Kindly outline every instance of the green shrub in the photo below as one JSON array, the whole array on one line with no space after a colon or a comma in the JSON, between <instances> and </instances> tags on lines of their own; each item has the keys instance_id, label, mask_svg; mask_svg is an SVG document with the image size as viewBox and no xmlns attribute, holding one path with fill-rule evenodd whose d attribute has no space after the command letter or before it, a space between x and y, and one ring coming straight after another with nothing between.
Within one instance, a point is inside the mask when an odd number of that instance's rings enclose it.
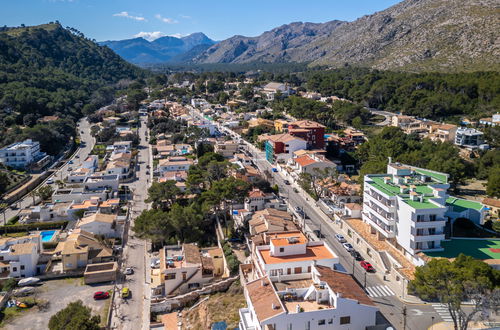
<instances>
[{"instance_id":1,"label":"green shrub","mask_svg":"<svg viewBox=\"0 0 500 330\"><path fill-rule=\"evenodd\" d=\"M14 216L8 219L7 224L8 225L12 225L16 224L19 220L19 216L17 215L15 216Z\"/></svg>"},{"instance_id":2,"label":"green shrub","mask_svg":"<svg viewBox=\"0 0 500 330\"><path fill-rule=\"evenodd\" d=\"M58 222L39 222L27 224L23 224L7 225L2 228L5 233L11 233L31 231L35 230L58 229L62 228L63 230L67 225L69 221L60 221Z\"/></svg>"}]
</instances>

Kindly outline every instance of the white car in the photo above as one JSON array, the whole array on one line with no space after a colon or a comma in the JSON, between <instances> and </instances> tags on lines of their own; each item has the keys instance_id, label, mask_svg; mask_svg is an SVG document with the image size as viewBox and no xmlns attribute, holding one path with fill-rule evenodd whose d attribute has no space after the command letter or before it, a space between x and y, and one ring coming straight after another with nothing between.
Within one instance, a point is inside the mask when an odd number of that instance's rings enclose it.
<instances>
[{"instance_id":1,"label":"white car","mask_svg":"<svg viewBox=\"0 0 500 330\"><path fill-rule=\"evenodd\" d=\"M345 243L346 241L346 240L343 235L339 234L336 234L335 237L340 243Z\"/></svg>"},{"instance_id":2,"label":"white car","mask_svg":"<svg viewBox=\"0 0 500 330\"><path fill-rule=\"evenodd\" d=\"M127 267L124 272L125 275L130 275L134 274L134 270L130 267Z\"/></svg>"},{"instance_id":3,"label":"white car","mask_svg":"<svg viewBox=\"0 0 500 330\"><path fill-rule=\"evenodd\" d=\"M349 243L343 243L342 246L349 252L353 250L354 250L353 246Z\"/></svg>"},{"instance_id":4,"label":"white car","mask_svg":"<svg viewBox=\"0 0 500 330\"><path fill-rule=\"evenodd\" d=\"M154 259L156 260L152 260L151 263L151 268L159 268L160 264L160 260L158 259Z\"/></svg>"},{"instance_id":5,"label":"white car","mask_svg":"<svg viewBox=\"0 0 500 330\"><path fill-rule=\"evenodd\" d=\"M53 184L54 182L53 178L49 178L46 182L48 184Z\"/></svg>"}]
</instances>

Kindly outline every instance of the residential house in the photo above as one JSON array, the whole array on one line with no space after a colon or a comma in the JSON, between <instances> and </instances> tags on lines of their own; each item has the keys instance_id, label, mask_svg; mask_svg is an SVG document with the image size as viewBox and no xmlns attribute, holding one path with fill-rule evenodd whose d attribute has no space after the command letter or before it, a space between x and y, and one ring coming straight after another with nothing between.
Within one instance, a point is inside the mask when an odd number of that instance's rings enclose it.
<instances>
[{"instance_id":1,"label":"residential house","mask_svg":"<svg viewBox=\"0 0 500 330\"><path fill-rule=\"evenodd\" d=\"M455 145L462 147L473 149L479 148L485 144L484 137L484 133L473 128L460 128L456 131L455 142L454 140Z\"/></svg>"},{"instance_id":2,"label":"residential house","mask_svg":"<svg viewBox=\"0 0 500 330\"><path fill-rule=\"evenodd\" d=\"M434 141L447 142L451 142L451 143L455 142L455 138L458 127L456 125L448 124L433 124L435 125L431 125L431 128L427 137Z\"/></svg>"},{"instance_id":3,"label":"residential house","mask_svg":"<svg viewBox=\"0 0 500 330\"><path fill-rule=\"evenodd\" d=\"M264 245L254 246L251 257L252 261L255 266L256 273L260 276L268 276L272 280L284 281L310 278L313 265L319 265L334 269L339 262L338 256L323 241L310 241L299 231L286 231L288 232L270 233L265 234L270 242Z\"/></svg>"},{"instance_id":4,"label":"residential house","mask_svg":"<svg viewBox=\"0 0 500 330\"><path fill-rule=\"evenodd\" d=\"M68 236L65 241L59 242L54 253L55 254L54 258L61 257L62 267L62 271L66 272L85 268L89 264L112 261L114 260L113 252L111 248L106 247L95 235L80 229L74 229Z\"/></svg>"},{"instance_id":5,"label":"residential house","mask_svg":"<svg viewBox=\"0 0 500 330\"><path fill-rule=\"evenodd\" d=\"M60 202L56 203L51 203L40 205L32 206L27 208L20 211L19 216L19 221L22 223L45 222L51 222L69 220L70 217L69 210L71 206L71 202Z\"/></svg>"},{"instance_id":6,"label":"residential house","mask_svg":"<svg viewBox=\"0 0 500 330\"><path fill-rule=\"evenodd\" d=\"M340 207L345 204L352 203L357 203L361 202L362 198L361 193L361 185L354 182L348 181L348 182L336 180L331 178L326 178L316 183L323 189L325 197L331 200L335 206Z\"/></svg>"},{"instance_id":7,"label":"residential house","mask_svg":"<svg viewBox=\"0 0 500 330\"><path fill-rule=\"evenodd\" d=\"M490 126L494 127L496 126L500 126L500 113L497 113L492 116L493 117L485 118L481 118L479 121L480 124L486 126Z\"/></svg>"},{"instance_id":8,"label":"residential house","mask_svg":"<svg viewBox=\"0 0 500 330\"><path fill-rule=\"evenodd\" d=\"M336 170L337 166L336 164L326 158L325 156L317 154L309 154L295 158L290 159L288 162L291 167L295 172L297 179L300 174L304 173L313 174L317 171L321 171L327 169L331 169Z\"/></svg>"},{"instance_id":9,"label":"residential house","mask_svg":"<svg viewBox=\"0 0 500 330\"><path fill-rule=\"evenodd\" d=\"M274 100L275 96L278 94L280 94L285 97L289 96L292 92L291 88L286 84L275 82L270 82L264 86L262 90L263 94L265 94L267 100L270 101Z\"/></svg>"},{"instance_id":10,"label":"residential house","mask_svg":"<svg viewBox=\"0 0 500 330\"><path fill-rule=\"evenodd\" d=\"M101 173L96 172L87 177L84 181L83 184L86 190L99 190L108 189L112 191L117 191L119 184L119 175L109 175Z\"/></svg>"},{"instance_id":11,"label":"residential house","mask_svg":"<svg viewBox=\"0 0 500 330\"><path fill-rule=\"evenodd\" d=\"M275 128L274 127L274 122L271 120L266 119L262 118L253 118L248 121L249 126L248 126L249 128L254 127L261 126L271 129Z\"/></svg>"},{"instance_id":12,"label":"residential house","mask_svg":"<svg viewBox=\"0 0 500 330\"><path fill-rule=\"evenodd\" d=\"M287 129L290 122L291 121L280 119L278 119L274 121L274 130L278 133L284 133Z\"/></svg>"},{"instance_id":13,"label":"residential house","mask_svg":"<svg viewBox=\"0 0 500 330\"><path fill-rule=\"evenodd\" d=\"M70 183L83 183L87 177L88 177L93 173L93 169L84 167L80 167L73 171L68 174L67 178L67 182Z\"/></svg>"},{"instance_id":14,"label":"residential house","mask_svg":"<svg viewBox=\"0 0 500 330\"><path fill-rule=\"evenodd\" d=\"M297 230L296 224L292 220L292 215L285 211L278 210L270 208L265 209L261 210L254 213L249 221L249 233L252 237L252 241L255 236L266 234L270 234L278 232L293 231ZM269 244L269 242L262 241L267 244Z\"/></svg>"},{"instance_id":15,"label":"residential house","mask_svg":"<svg viewBox=\"0 0 500 330\"><path fill-rule=\"evenodd\" d=\"M252 212L258 211L267 208L272 208L280 210L286 210L286 205L283 200L277 198L275 194L271 193L263 193L259 188L255 188L250 191L245 199L244 204L244 209L248 210Z\"/></svg>"},{"instance_id":16,"label":"residential house","mask_svg":"<svg viewBox=\"0 0 500 330\"><path fill-rule=\"evenodd\" d=\"M291 135L302 138L306 141L309 148L323 149L325 145L324 139L325 131L325 126L313 121L307 120L302 120L289 123L288 128L288 133Z\"/></svg>"},{"instance_id":17,"label":"residential house","mask_svg":"<svg viewBox=\"0 0 500 330\"><path fill-rule=\"evenodd\" d=\"M365 142L366 138L363 132L359 130L357 130L353 128L346 128L343 132L347 138L353 141L355 145L359 145Z\"/></svg>"},{"instance_id":18,"label":"residential house","mask_svg":"<svg viewBox=\"0 0 500 330\"><path fill-rule=\"evenodd\" d=\"M83 161L82 165L82 168L84 168L92 170L92 172L95 171L98 167L98 156L96 155L90 155Z\"/></svg>"},{"instance_id":19,"label":"residential house","mask_svg":"<svg viewBox=\"0 0 500 330\"><path fill-rule=\"evenodd\" d=\"M182 244L182 247L170 246L163 247L160 251L159 258L160 262L159 269L152 269L152 281L151 286L152 292L152 296L159 296L170 295L176 293L184 293L190 290L198 288L224 275L225 271L223 253L221 249L217 247L200 249L194 244Z\"/></svg>"},{"instance_id":20,"label":"residential house","mask_svg":"<svg viewBox=\"0 0 500 330\"><path fill-rule=\"evenodd\" d=\"M96 235L107 237L117 237L116 226L116 214L106 214L97 212L87 215L80 219L76 225L76 227L86 232Z\"/></svg>"},{"instance_id":21,"label":"residential house","mask_svg":"<svg viewBox=\"0 0 500 330\"><path fill-rule=\"evenodd\" d=\"M130 153L132 150L132 141L116 141L118 142L114 142L112 146L113 148L113 153Z\"/></svg>"},{"instance_id":22,"label":"residential house","mask_svg":"<svg viewBox=\"0 0 500 330\"><path fill-rule=\"evenodd\" d=\"M251 166L253 162L252 163L252 158L242 153L235 153L233 158L232 162L239 164L241 164L241 166Z\"/></svg>"},{"instance_id":23,"label":"residential house","mask_svg":"<svg viewBox=\"0 0 500 330\"><path fill-rule=\"evenodd\" d=\"M227 141L219 141L215 144L214 148L214 152L220 154L224 157L226 158L230 158L239 151L239 143L231 140Z\"/></svg>"},{"instance_id":24,"label":"residential house","mask_svg":"<svg viewBox=\"0 0 500 330\"><path fill-rule=\"evenodd\" d=\"M173 156L166 159L160 159L158 166L158 169L161 175L164 176L166 172L170 172L189 171L190 166L194 164L194 160L181 156Z\"/></svg>"},{"instance_id":25,"label":"residential house","mask_svg":"<svg viewBox=\"0 0 500 330\"><path fill-rule=\"evenodd\" d=\"M37 266L41 249L41 242L40 235L36 234L13 238L5 237L0 239L0 278L22 278L35 276L39 274L40 270Z\"/></svg>"}]
</instances>

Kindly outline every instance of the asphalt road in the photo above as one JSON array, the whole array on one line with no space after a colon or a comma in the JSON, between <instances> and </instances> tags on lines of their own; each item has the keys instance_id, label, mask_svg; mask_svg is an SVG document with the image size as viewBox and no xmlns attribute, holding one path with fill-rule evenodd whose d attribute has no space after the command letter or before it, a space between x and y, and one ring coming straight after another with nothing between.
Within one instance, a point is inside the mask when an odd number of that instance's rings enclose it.
<instances>
[{"instance_id":1,"label":"asphalt road","mask_svg":"<svg viewBox=\"0 0 500 330\"><path fill-rule=\"evenodd\" d=\"M125 247L123 253L122 271L127 267L132 267L134 271L133 275L126 276L125 280L118 284L118 294L123 287L129 287L132 296L128 299L123 299L116 295L114 302L116 307L113 312L111 326L112 329L139 329L144 328L146 324L149 325L149 314L148 293L149 285L146 281L146 271L149 269L146 264L146 258L147 254L145 249L146 241L135 237L132 228L135 218L148 206L144 201L147 197L147 190L150 184L150 176L146 174L148 165L150 165L150 160L149 145L145 137L147 130L146 125L147 121L146 117L141 117L141 126L139 130L140 144L138 148L139 153L138 157L139 169L136 173L136 180L128 185L133 193L133 199L130 204L131 219L129 225L128 231L124 238Z\"/></svg>"},{"instance_id":2,"label":"asphalt road","mask_svg":"<svg viewBox=\"0 0 500 330\"><path fill-rule=\"evenodd\" d=\"M310 230L321 230L323 238L338 255L342 270L353 274L360 285L367 288L367 293L372 293L372 299L380 310L378 324L386 323L397 329L421 330L430 328L434 324L439 323L449 316L444 313L441 307L428 304L414 304L406 303L399 299L389 287L374 273L368 273L364 270L335 238L335 232L325 214L315 206L313 199L309 197L305 197L300 193L295 193L292 185L284 184L284 178L278 173L273 172L271 164L265 159L265 153L258 150L246 141L247 151L252 155L254 162L262 173L266 170L273 175L273 184L278 184L282 196L288 198L289 204L294 208L298 206L304 210L307 216L305 223ZM220 130L231 135L237 139L242 139L239 135L224 127L219 127ZM406 319L403 314L406 306Z\"/></svg>"},{"instance_id":3,"label":"asphalt road","mask_svg":"<svg viewBox=\"0 0 500 330\"><path fill-rule=\"evenodd\" d=\"M86 118L82 118L77 125L77 129L80 134L81 141L85 143L85 147L78 148L75 153L68 162L61 167L34 189L35 190L44 185L47 185L47 179L52 178L55 182L58 180L64 180L70 172L69 168L75 169L81 166L81 165L92 149L95 143L95 139L90 134L90 125ZM17 207L15 210L8 208L4 211L7 220L16 215L23 209L33 205L33 197L26 195L16 203ZM56 190L57 185L54 183L50 185ZM35 203L39 203L39 198L35 196ZM0 218L3 222L3 213ZM69 164L70 160L73 164Z\"/></svg>"}]
</instances>

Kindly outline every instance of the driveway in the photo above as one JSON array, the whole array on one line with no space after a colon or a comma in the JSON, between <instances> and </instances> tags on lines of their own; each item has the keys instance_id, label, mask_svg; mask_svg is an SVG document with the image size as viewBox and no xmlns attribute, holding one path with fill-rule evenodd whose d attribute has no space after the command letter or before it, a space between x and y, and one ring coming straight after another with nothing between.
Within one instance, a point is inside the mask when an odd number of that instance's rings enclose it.
<instances>
[{"instance_id":1,"label":"driveway","mask_svg":"<svg viewBox=\"0 0 500 330\"><path fill-rule=\"evenodd\" d=\"M30 296L37 299L49 301L48 308L42 311L35 307L22 313L3 328L8 329L19 329L30 330L47 329L50 317L65 307L70 303L79 299L83 301L84 305L91 307L93 309L93 313L101 315L101 320L105 319L106 315L106 311L110 303L110 299L96 301L92 298L95 291L106 291L112 289L112 284L108 283L103 284L87 285L83 285L83 278L72 278L66 279L47 281L41 286L37 288L35 294Z\"/></svg>"}]
</instances>

